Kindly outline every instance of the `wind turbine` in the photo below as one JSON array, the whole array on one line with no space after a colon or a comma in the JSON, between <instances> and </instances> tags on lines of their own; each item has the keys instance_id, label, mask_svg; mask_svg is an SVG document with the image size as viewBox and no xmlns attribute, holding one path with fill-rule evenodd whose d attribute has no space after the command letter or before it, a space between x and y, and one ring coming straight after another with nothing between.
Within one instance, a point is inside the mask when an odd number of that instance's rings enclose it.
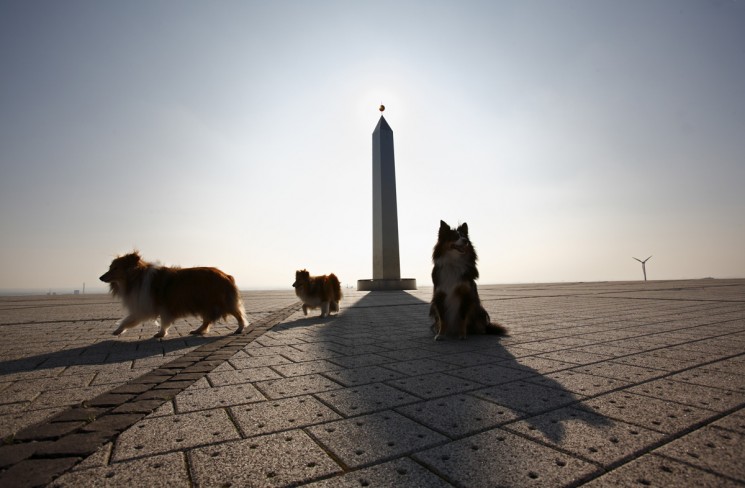
<instances>
[{"instance_id":1,"label":"wind turbine","mask_svg":"<svg viewBox=\"0 0 745 488\"><path fill-rule=\"evenodd\" d=\"M643 260L633 257L633 259L634 259L638 261L642 264L642 266L644 277L644 281L647 281L646 271L645 264L652 256L650 255L649 257Z\"/></svg>"}]
</instances>

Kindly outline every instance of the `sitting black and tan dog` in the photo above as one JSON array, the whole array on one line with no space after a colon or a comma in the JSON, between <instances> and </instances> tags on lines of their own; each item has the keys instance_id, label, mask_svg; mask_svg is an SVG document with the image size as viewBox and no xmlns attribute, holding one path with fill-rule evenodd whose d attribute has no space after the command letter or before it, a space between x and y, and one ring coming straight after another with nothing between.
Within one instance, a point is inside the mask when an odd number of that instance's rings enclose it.
<instances>
[{"instance_id":1,"label":"sitting black and tan dog","mask_svg":"<svg viewBox=\"0 0 745 488\"><path fill-rule=\"evenodd\" d=\"M436 340L440 340L447 336L456 336L464 340L468 334L491 334L504 335L507 331L502 325L492 322L488 313L481 304L476 283L479 273L476 265L477 255L468 235L468 225L464 223L455 229L451 229L445 222L441 220L438 236L438 240L433 250L433 263L432 278L434 287L429 316L434 320L432 327Z\"/></svg>"}]
</instances>

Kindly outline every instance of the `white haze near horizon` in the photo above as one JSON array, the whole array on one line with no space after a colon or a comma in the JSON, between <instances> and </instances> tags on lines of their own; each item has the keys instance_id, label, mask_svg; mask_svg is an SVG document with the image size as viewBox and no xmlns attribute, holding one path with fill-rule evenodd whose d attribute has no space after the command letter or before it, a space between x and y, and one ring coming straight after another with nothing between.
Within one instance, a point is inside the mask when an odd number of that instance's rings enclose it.
<instances>
[{"instance_id":1,"label":"white haze near horizon","mask_svg":"<svg viewBox=\"0 0 745 488\"><path fill-rule=\"evenodd\" d=\"M745 4L741 1L590 1L278 2L180 2L4 1L0 10L0 289L103 289L98 279L114 256L138 248L145 259L181 266L214 265L233 275L241 288L289 288L297 268L316 274L335 272L346 286L372 276L371 138L381 101L395 137L401 274L430 285L431 255L440 218L453 225L466 221L480 257L481 283L642 280L641 265L631 257L646 258L649 279L745 277L745 91Z\"/></svg>"}]
</instances>

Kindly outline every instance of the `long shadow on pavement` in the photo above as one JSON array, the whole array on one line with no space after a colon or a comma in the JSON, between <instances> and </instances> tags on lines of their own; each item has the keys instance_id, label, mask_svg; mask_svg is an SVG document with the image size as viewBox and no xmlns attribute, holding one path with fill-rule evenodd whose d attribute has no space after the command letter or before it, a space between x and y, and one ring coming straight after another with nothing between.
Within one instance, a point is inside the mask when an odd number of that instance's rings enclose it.
<instances>
[{"instance_id":1,"label":"long shadow on pavement","mask_svg":"<svg viewBox=\"0 0 745 488\"><path fill-rule=\"evenodd\" d=\"M171 352L200 346L221 339L221 335L204 337L200 336L191 336L173 340L157 341L151 338L134 341L123 341L115 339L109 339L94 344L44 353L15 359L0 361L0 378L5 375L62 367L84 365L101 365L109 363L142 359L162 356Z\"/></svg>"},{"instance_id":2,"label":"long shadow on pavement","mask_svg":"<svg viewBox=\"0 0 745 488\"><path fill-rule=\"evenodd\" d=\"M428 401L423 407L436 409L439 403L444 418L442 424L462 423L464 419L446 417L460 415L482 417L494 414L494 410L480 411L486 404L472 399L483 400L512 411L509 421L523 420L554 442L560 442L565 436L564 422L578 420L572 411L563 408L581 400L555 380L520 362L496 336L469 336L466 340L450 339L435 342L430 328L429 303L405 292L388 291L369 293L335 319L305 318L278 326L287 329L307 325L322 325L325 320L329 326L316 328L321 340L329 343L327 347L344 355L327 358L349 369L325 374L332 379L352 387L360 374L377 372L383 384L399 389ZM374 405L381 405L381 389L370 388L357 401L360 405L356 411L375 411ZM598 415L581 419L591 425L608 426L612 421ZM473 432L452 430L448 427L438 428L436 420L433 429L456 438ZM464 409L460 404L457 412L449 408L453 405L435 401L455 397L462 403L470 404ZM533 421L538 415L553 411L551 422ZM408 414L414 410L391 406L398 411ZM390 371L396 378L386 377L384 371ZM425 420L424 425L434 425Z\"/></svg>"}]
</instances>

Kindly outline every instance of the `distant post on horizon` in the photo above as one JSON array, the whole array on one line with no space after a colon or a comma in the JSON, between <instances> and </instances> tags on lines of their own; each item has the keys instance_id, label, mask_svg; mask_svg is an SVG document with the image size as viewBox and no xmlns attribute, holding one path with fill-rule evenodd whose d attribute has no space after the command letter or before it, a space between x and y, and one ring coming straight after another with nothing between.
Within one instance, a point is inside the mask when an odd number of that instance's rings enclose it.
<instances>
[{"instance_id":1,"label":"distant post on horizon","mask_svg":"<svg viewBox=\"0 0 745 488\"><path fill-rule=\"evenodd\" d=\"M373 194L373 279L358 280L358 291L407 290L416 289L416 280L412 278L401 279L400 267L397 212L397 202L393 137L393 131L381 113L386 109L382 104L379 109L381 116L372 134Z\"/></svg>"}]
</instances>

